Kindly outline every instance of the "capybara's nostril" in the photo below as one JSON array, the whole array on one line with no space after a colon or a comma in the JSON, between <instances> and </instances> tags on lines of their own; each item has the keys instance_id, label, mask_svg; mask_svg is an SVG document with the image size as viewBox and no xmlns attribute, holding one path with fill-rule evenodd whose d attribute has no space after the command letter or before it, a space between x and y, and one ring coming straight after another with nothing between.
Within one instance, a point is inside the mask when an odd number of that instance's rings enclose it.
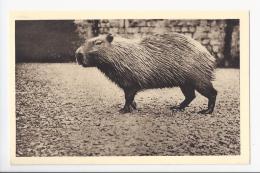
<instances>
[{"instance_id":1,"label":"capybara's nostril","mask_svg":"<svg viewBox=\"0 0 260 173\"><path fill-rule=\"evenodd\" d=\"M81 53L76 53L75 55L77 63L81 65L83 64L83 54Z\"/></svg>"}]
</instances>

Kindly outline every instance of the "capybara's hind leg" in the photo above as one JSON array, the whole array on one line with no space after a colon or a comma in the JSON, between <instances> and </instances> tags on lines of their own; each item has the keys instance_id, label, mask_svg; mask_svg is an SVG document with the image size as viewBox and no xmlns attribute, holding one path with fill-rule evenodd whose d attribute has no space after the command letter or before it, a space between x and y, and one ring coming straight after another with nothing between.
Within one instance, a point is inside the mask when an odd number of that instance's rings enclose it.
<instances>
[{"instance_id":1,"label":"capybara's hind leg","mask_svg":"<svg viewBox=\"0 0 260 173\"><path fill-rule=\"evenodd\" d=\"M136 109L136 104L134 100L135 94L136 96L137 91L133 90L124 90L125 94L125 104L123 108L119 110L121 111L118 112L123 113L128 113L133 111L133 109Z\"/></svg>"},{"instance_id":2,"label":"capybara's hind leg","mask_svg":"<svg viewBox=\"0 0 260 173\"><path fill-rule=\"evenodd\" d=\"M171 107L172 110L182 110L190 104L195 97L195 91L194 87L190 86L181 86L180 88L185 97L185 100L183 102L182 101L180 105Z\"/></svg>"},{"instance_id":3,"label":"capybara's hind leg","mask_svg":"<svg viewBox=\"0 0 260 173\"><path fill-rule=\"evenodd\" d=\"M208 108L199 112L199 113L206 114L211 114L214 110L216 100L217 92L214 88L211 82L209 85L203 87L199 87L198 86L197 91L200 93L204 96L208 98Z\"/></svg>"}]
</instances>

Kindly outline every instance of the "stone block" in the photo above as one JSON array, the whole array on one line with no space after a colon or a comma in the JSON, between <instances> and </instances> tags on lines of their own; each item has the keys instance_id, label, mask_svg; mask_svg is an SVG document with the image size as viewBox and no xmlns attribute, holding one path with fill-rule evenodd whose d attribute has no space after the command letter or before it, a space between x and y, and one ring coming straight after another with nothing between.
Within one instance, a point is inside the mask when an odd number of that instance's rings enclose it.
<instances>
[{"instance_id":1,"label":"stone block","mask_svg":"<svg viewBox=\"0 0 260 173\"><path fill-rule=\"evenodd\" d=\"M156 21L150 20L149 20L146 22L146 26L151 27L157 26L156 25Z\"/></svg>"},{"instance_id":2,"label":"stone block","mask_svg":"<svg viewBox=\"0 0 260 173\"><path fill-rule=\"evenodd\" d=\"M218 26L220 29L224 29L226 26L226 25L225 21L220 21L218 22Z\"/></svg>"},{"instance_id":3,"label":"stone block","mask_svg":"<svg viewBox=\"0 0 260 173\"><path fill-rule=\"evenodd\" d=\"M120 20L109 20L110 27L119 27L119 24Z\"/></svg>"},{"instance_id":4,"label":"stone block","mask_svg":"<svg viewBox=\"0 0 260 173\"><path fill-rule=\"evenodd\" d=\"M220 60L224 58L224 57L223 53L219 52L217 54L218 59L220 59Z\"/></svg>"},{"instance_id":5,"label":"stone block","mask_svg":"<svg viewBox=\"0 0 260 173\"><path fill-rule=\"evenodd\" d=\"M188 28L189 27L184 26L183 28L182 26L181 32L183 32L184 33L189 31Z\"/></svg>"},{"instance_id":6,"label":"stone block","mask_svg":"<svg viewBox=\"0 0 260 173\"><path fill-rule=\"evenodd\" d=\"M158 20L156 23L155 27L165 27L166 26L166 22L163 20Z\"/></svg>"},{"instance_id":7,"label":"stone block","mask_svg":"<svg viewBox=\"0 0 260 173\"><path fill-rule=\"evenodd\" d=\"M202 42L200 42L204 45L206 45L210 43L210 39L202 39Z\"/></svg>"},{"instance_id":8,"label":"stone block","mask_svg":"<svg viewBox=\"0 0 260 173\"><path fill-rule=\"evenodd\" d=\"M124 26L125 28L125 20L121 19L120 21L119 19L119 27L123 28Z\"/></svg>"},{"instance_id":9,"label":"stone block","mask_svg":"<svg viewBox=\"0 0 260 173\"><path fill-rule=\"evenodd\" d=\"M129 21L128 19L129 25L129 27L137 27L138 25L136 24L138 24L137 20L131 19Z\"/></svg>"},{"instance_id":10,"label":"stone block","mask_svg":"<svg viewBox=\"0 0 260 173\"><path fill-rule=\"evenodd\" d=\"M177 25L178 21L176 20L169 20L169 25L172 27L176 25Z\"/></svg>"},{"instance_id":11,"label":"stone block","mask_svg":"<svg viewBox=\"0 0 260 173\"><path fill-rule=\"evenodd\" d=\"M172 26L170 22L170 20L164 20L164 26L167 27L171 27Z\"/></svg>"},{"instance_id":12,"label":"stone block","mask_svg":"<svg viewBox=\"0 0 260 173\"><path fill-rule=\"evenodd\" d=\"M204 32L208 32L212 29L211 28L210 26L204 26Z\"/></svg>"},{"instance_id":13,"label":"stone block","mask_svg":"<svg viewBox=\"0 0 260 173\"><path fill-rule=\"evenodd\" d=\"M154 33L158 33L162 34L171 32L170 28L160 27L156 27L152 29L151 32Z\"/></svg>"},{"instance_id":14,"label":"stone block","mask_svg":"<svg viewBox=\"0 0 260 173\"><path fill-rule=\"evenodd\" d=\"M180 20L177 22L177 26L184 27L182 26L186 26L186 24L185 20Z\"/></svg>"},{"instance_id":15,"label":"stone block","mask_svg":"<svg viewBox=\"0 0 260 173\"><path fill-rule=\"evenodd\" d=\"M192 20L192 25L190 26L196 26L200 25L200 20Z\"/></svg>"},{"instance_id":16,"label":"stone block","mask_svg":"<svg viewBox=\"0 0 260 173\"><path fill-rule=\"evenodd\" d=\"M192 38L193 37L192 33L185 33L185 35Z\"/></svg>"},{"instance_id":17,"label":"stone block","mask_svg":"<svg viewBox=\"0 0 260 173\"><path fill-rule=\"evenodd\" d=\"M109 20L105 19L104 19L100 21L102 22L100 23L109 23Z\"/></svg>"},{"instance_id":18,"label":"stone block","mask_svg":"<svg viewBox=\"0 0 260 173\"><path fill-rule=\"evenodd\" d=\"M135 27L135 26L139 27L143 27L147 26L146 23L146 21L145 20L135 19L136 20L132 20L131 24L129 21L129 26L131 27Z\"/></svg>"},{"instance_id":19,"label":"stone block","mask_svg":"<svg viewBox=\"0 0 260 173\"><path fill-rule=\"evenodd\" d=\"M196 31L193 35L193 38L197 40L207 39L208 37L208 33Z\"/></svg>"},{"instance_id":20,"label":"stone block","mask_svg":"<svg viewBox=\"0 0 260 173\"><path fill-rule=\"evenodd\" d=\"M194 26L189 26L189 32L190 32L194 33L196 31L196 27Z\"/></svg>"},{"instance_id":21,"label":"stone block","mask_svg":"<svg viewBox=\"0 0 260 173\"><path fill-rule=\"evenodd\" d=\"M139 27L128 27L130 28L126 28L126 32L131 34L135 34L140 32Z\"/></svg>"},{"instance_id":22,"label":"stone block","mask_svg":"<svg viewBox=\"0 0 260 173\"><path fill-rule=\"evenodd\" d=\"M172 27L170 28L171 32L176 32L174 27Z\"/></svg>"},{"instance_id":23,"label":"stone block","mask_svg":"<svg viewBox=\"0 0 260 173\"><path fill-rule=\"evenodd\" d=\"M208 25L208 24L207 20L201 20L200 22L200 26L204 27Z\"/></svg>"},{"instance_id":24,"label":"stone block","mask_svg":"<svg viewBox=\"0 0 260 173\"><path fill-rule=\"evenodd\" d=\"M125 32L125 28L118 28L118 34L124 34Z\"/></svg>"},{"instance_id":25,"label":"stone block","mask_svg":"<svg viewBox=\"0 0 260 173\"><path fill-rule=\"evenodd\" d=\"M109 31L109 33L113 34L117 34L118 32L118 28L110 28Z\"/></svg>"},{"instance_id":26,"label":"stone block","mask_svg":"<svg viewBox=\"0 0 260 173\"><path fill-rule=\"evenodd\" d=\"M176 32L181 32L181 27L179 26L174 26L175 33Z\"/></svg>"},{"instance_id":27,"label":"stone block","mask_svg":"<svg viewBox=\"0 0 260 173\"><path fill-rule=\"evenodd\" d=\"M219 30L216 30L209 32L208 36L213 39L216 39L220 38L220 34Z\"/></svg>"},{"instance_id":28,"label":"stone block","mask_svg":"<svg viewBox=\"0 0 260 173\"><path fill-rule=\"evenodd\" d=\"M109 27L105 27L101 29L103 30L102 31L104 34L109 33L110 29Z\"/></svg>"},{"instance_id":29,"label":"stone block","mask_svg":"<svg viewBox=\"0 0 260 173\"><path fill-rule=\"evenodd\" d=\"M215 39L211 39L210 41L210 45L214 46L217 45L217 46L221 44L219 40Z\"/></svg>"},{"instance_id":30,"label":"stone block","mask_svg":"<svg viewBox=\"0 0 260 173\"><path fill-rule=\"evenodd\" d=\"M142 33L146 33L150 32L150 28L148 27L140 27L140 32Z\"/></svg>"},{"instance_id":31,"label":"stone block","mask_svg":"<svg viewBox=\"0 0 260 173\"><path fill-rule=\"evenodd\" d=\"M221 48L217 45L213 45L215 46L212 46L212 50L214 53L218 53L220 49Z\"/></svg>"},{"instance_id":32,"label":"stone block","mask_svg":"<svg viewBox=\"0 0 260 173\"><path fill-rule=\"evenodd\" d=\"M217 24L216 20L212 20L214 21L211 21L211 27L213 27L217 26Z\"/></svg>"},{"instance_id":33,"label":"stone block","mask_svg":"<svg viewBox=\"0 0 260 173\"><path fill-rule=\"evenodd\" d=\"M130 24L129 25L129 20L125 20L125 27L128 28Z\"/></svg>"},{"instance_id":34,"label":"stone block","mask_svg":"<svg viewBox=\"0 0 260 173\"><path fill-rule=\"evenodd\" d=\"M102 28L103 27L110 27L110 23L100 23L100 27Z\"/></svg>"},{"instance_id":35,"label":"stone block","mask_svg":"<svg viewBox=\"0 0 260 173\"><path fill-rule=\"evenodd\" d=\"M196 21L192 20L186 20L186 25L189 26L196 26Z\"/></svg>"}]
</instances>

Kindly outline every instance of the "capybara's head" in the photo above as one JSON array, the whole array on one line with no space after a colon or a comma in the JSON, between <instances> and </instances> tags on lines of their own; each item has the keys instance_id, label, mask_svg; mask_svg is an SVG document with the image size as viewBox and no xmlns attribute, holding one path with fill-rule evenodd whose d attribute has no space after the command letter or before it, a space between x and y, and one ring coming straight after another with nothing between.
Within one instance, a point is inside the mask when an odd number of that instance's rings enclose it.
<instances>
[{"instance_id":1,"label":"capybara's head","mask_svg":"<svg viewBox=\"0 0 260 173\"><path fill-rule=\"evenodd\" d=\"M78 64L83 66L84 67L88 67L95 66L93 59L101 50L110 46L112 41L113 41L113 37L112 34L108 34L106 35L102 35L86 40L86 42L81 46L77 49L75 54L76 60Z\"/></svg>"}]
</instances>

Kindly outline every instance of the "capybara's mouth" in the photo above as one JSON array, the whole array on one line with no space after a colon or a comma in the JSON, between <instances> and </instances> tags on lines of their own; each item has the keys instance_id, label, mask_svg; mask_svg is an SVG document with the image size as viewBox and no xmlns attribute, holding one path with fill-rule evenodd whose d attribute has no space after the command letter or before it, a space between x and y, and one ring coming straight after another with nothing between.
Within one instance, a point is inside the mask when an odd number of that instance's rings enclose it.
<instances>
[{"instance_id":1,"label":"capybara's mouth","mask_svg":"<svg viewBox=\"0 0 260 173\"><path fill-rule=\"evenodd\" d=\"M87 65L83 64L80 65L83 67L89 67Z\"/></svg>"},{"instance_id":2,"label":"capybara's mouth","mask_svg":"<svg viewBox=\"0 0 260 173\"><path fill-rule=\"evenodd\" d=\"M83 67L89 67L89 64L84 61L84 58L86 58L85 55L82 54L82 53L78 53L74 56L76 57L76 62Z\"/></svg>"}]
</instances>

